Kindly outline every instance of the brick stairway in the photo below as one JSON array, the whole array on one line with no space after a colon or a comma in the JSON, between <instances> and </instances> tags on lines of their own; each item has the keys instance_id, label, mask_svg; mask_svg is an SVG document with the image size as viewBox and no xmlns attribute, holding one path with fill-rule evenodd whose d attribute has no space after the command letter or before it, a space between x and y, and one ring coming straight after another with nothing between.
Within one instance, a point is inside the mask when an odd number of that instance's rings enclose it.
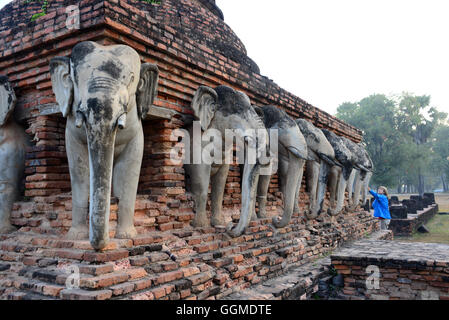
<instances>
[{"instance_id":1,"label":"brick stairway","mask_svg":"<svg viewBox=\"0 0 449 320\"><path fill-rule=\"evenodd\" d=\"M87 241L69 241L55 235L21 232L0 236L0 299L90 299L94 300L111 299L220 299L283 274L292 268L300 266L326 253L346 241L363 237L376 228L376 223L366 212L357 212L337 218L325 216L313 221L307 221L296 215L288 227L276 230L271 225L271 218L251 222L247 232L239 238L230 238L223 228L194 229L188 226L180 230L155 231L127 240L114 239L104 252L95 252ZM73 279L69 268L75 266L79 269L79 289L70 289L65 285L68 278ZM168 254L163 251L163 245L168 246L173 254L177 256L177 261L171 261Z\"/></svg>"},{"instance_id":2,"label":"brick stairway","mask_svg":"<svg viewBox=\"0 0 449 320\"><path fill-rule=\"evenodd\" d=\"M276 277L242 291L233 293L225 298L227 300L302 300L311 299L315 293L319 291L319 283L323 280L327 282L331 280L331 258L327 256L319 258L300 266L289 269L287 274ZM392 239L392 232L388 230L374 232L369 238L371 240L388 240ZM337 250L337 252L344 248L351 247L352 243L346 243L342 248Z\"/></svg>"}]
</instances>

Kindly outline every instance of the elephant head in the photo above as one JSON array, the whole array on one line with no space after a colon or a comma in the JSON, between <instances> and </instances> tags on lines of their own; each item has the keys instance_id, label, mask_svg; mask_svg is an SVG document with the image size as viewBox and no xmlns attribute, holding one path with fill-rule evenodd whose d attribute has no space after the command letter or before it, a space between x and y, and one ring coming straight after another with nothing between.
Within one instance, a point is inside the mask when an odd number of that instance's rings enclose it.
<instances>
[{"instance_id":1,"label":"elephant head","mask_svg":"<svg viewBox=\"0 0 449 320\"><path fill-rule=\"evenodd\" d=\"M349 175L356 160L355 161L354 153L348 148L347 143L347 139L343 137L338 136L333 132L326 129L322 129L322 131L333 148L335 153L335 158L341 166L347 177L349 178Z\"/></svg>"},{"instance_id":2,"label":"elephant head","mask_svg":"<svg viewBox=\"0 0 449 320\"><path fill-rule=\"evenodd\" d=\"M87 144L89 158L90 192L89 216L90 220L90 238L92 246L96 249L103 249L109 240L109 215L112 177L114 154L118 152L115 147L119 145L123 146L142 130L141 120L147 116L157 92L158 70L156 66L151 64L142 64L138 53L130 47L123 45L104 46L89 41L77 44L73 49L70 57L58 57L51 60L50 68L53 90L63 116L67 117L66 140L68 134L81 144ZM75 173L71 169L72 181Z\"/></svg>"},{"instance_id":3,"label":"elephant head","mask_svg":"<svg viewBox=\"0 0 449 320\"><path fill-rule=\"evenodd\" d=\"M279 157L279 171L280 185L284 198L284 210L282 219L274 218L272 223L278 228L282 228L288 225L291 219L294 209L298 199L297 194L302 181L303 171L305 160L308 159L308 154L306 140L293 119L283 110L274 106L266 106L262 107L256 107L256 110L263 120L266 128L270 130L278 130L278 141L270 141L270 143L278 143ZM271 176L260 177L258 190L259 210L259 216L265 216L265 205L268 186Z\"/></svg>"},{"instance_id":4,"label":"elephant head","mask_svg":"<svg viewBox=\"0 0 449 320\"><path fill-rule=\"evenodd\" d=\"M304 119L297 119L296 122L304 137L307 143L309 160L315 161L319 161L321 159L333 166L335 158L335 153L333 148L321 130L313 125L312 123Z\"/></svg>"},{"instance_id":5,"label":"elephant head","mask_svg":"<svg viewBox=\"0 0 449 320\"><path fill-rule=\"evenodd\" d=\"M243 141L247 145L257 145L257 159L254 163L245 158L242 180L242 195L241 199L242 205L239 224L228 232L234 237L241 235L248 225L252 215L252 206L254 202L255 189L257 185L260 167L265 164L259 162L263 152L267 150L268 140L268 133L262 121L252 106L249 97L243 93L225 85L221 85L214 89L202 85L196 92L192 102L193 114L200 124L203 131L218 130L223 140L219 141L221 148L225 143L225 136L231 129L239 141ZM194 222L195 226L207 226L205 210L205 204L207 193L207 187L209 183L209 176L203 177L194 177L202 166L189 165L188 169L192 180L192 191L196 195L196 214ZM211 203L213 220L218 222L223 220L221 216L221 207L223 199L224 186L229 166L222 170L218 168L218 174L214 170L219 167L215 164L210 175L219 175L212 184L212 199ZM254 133L254 129L258 131L257 138Z\"/></svg>"},{"instance_id":6,"label":"elephant head","mask_svg":"<svg viewBox=\"0 0 449 320\"><path fill-rule=\"evenodd\" d=\"M17 100L13 89L11 85L6 76L0 76L0 127L6 124L10 118L14 110L15 106Z\"/></svg>"}]
</instances>

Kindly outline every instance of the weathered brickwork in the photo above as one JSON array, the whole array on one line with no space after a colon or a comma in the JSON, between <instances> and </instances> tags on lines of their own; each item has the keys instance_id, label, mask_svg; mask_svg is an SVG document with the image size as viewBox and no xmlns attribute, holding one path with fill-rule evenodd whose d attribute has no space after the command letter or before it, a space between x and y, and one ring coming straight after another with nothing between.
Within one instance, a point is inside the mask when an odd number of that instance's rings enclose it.
<instances>
[{"instance_id":1,"label":"weathered brickwork","mask_svg":"<svg viewBox=\"0 0 449 320\"><path fill-rule=\"evenodd\" d=\"M386 241L372 241L366 240L357 242L349 248L331 256L332 264L340 275L344 275L344 288L343 292L347 299L392 300L449 300L449 246L441 244L413 243L405 243ZM374 268L378 268L379 273L376 273Z\"/></svg>"},{"instance_id":2,"label":"weathered brickwork","mask_svg":"<svg viewBox=\"0 0 449 320\"><path fill-rule=\"evenodd\" d=\"M257 73L258 69L246 56L246 51L242 43L220 18L207 10L199 10L197 1L164 1L162 6L148 4L137 1L112 1L51 1L48 14L34 22L29 21L32 14L40 9L33 5L26 5L21 1L15 1L2 10L1 18L3 31L0 28L0 73L8 76L12 82L19 98L16 116L33 129L27 131L40 147L37 151L50 153L63 152L63 120L57 110L49 74L49 61L53 56L69 55L72 47L79 41L94 40L104 44L121 43L127 44L138 50L144 60L158 64L161 71L157 106L176 111L183 115L191 115L190 102L196 89L200 84L212 86L227 84L247 93L256 105L275 104L285 109L293 116L311 119L320 127L326 127L355 140L360 140L360 132L287 92L268 79ZM65 188L46 176L36 176L31 178L34 183L27 191L27 196L38 196L56 194ZM71 4L79 4L81 16L81 27L80 31L67 29L65 7ZM37 159L40 167L54 167L50 170L67 173L64 160L52 153L52 157ZM50 115L61 127L55 132L51 124L43 123L39 116ZM56 139L61 141L60 149L55 150ZM27 175L35 175L32 168L27 171ZM29 153L36 153L35 149L31 149ZM166 182L172 182L171 175ZM179 122L177 126L182 127L183 123Z\"/></svg>"},{"instance_id":3,"label":"weathered brickwork","mask_svg":"<svg viewBox=\"0 0 449 320\"><path fill-rule=\"evenodd\" d=\"M32 298L34 294L67 299L103 299L116 298L155 299L195 299L218 298L286 271L289 267L303 263L326 252L346 241L362 237L378 228L378 224L369 214L362 211L350 212L335 218L324 214L315 221L306 221L303 216L296 216L287 228L272 231L268 220L253 222L244 236L229 240L222 229L195 230L189 226L193 216L191 197L186 192L183 166L170 160L170 150L179 141L171 135L175 129L182 128L192 115L190 104L195 91L201 84L213 87L224 84L246 93L255 105L275 105L286 110L291 116L310 119L317 127L325 127L356 142L362 140L361 132L286 91L259 73L259 68L247 55L244 45L222 19L222 15L213 0L162 0L162 5L153 5L135 0L89 0L49 0L48 13L34 22L30 20L33 13L40 12L40 5L14 0L0 11L0 74L9 76L19 99L15 116L25 127L34 145L28 148L23 197L14 207L12 223L21 229L19 234L1 239L0 268L6 268L6 274L1 275L0 294L11 299ZM126 44L137 50L143 61L157 64L160 71L159 90L151 119L144 121L145 146L135 216L139 237L125 241L114 241L107 253L94 253L87 242L75 242L60 240L71 224L70 178L65 151L65 120L59 112L52 89L49 68L50 59L57 56L69 56L74 45L87 39L104 44ZM240 168L233 165L228 178L223 205L227 220L238 221L240 208ZM80 290L68 291L63 287L65 277L51 273L73 263L101 265L106 271L94 275L87 266ZM282 202L275 175L270 184L267 207L270 215L281 214ZM68 5L78 5L80 10L80 29L69 29L66 25ZM168 243L180 258L176 263L167 261L168 257L157 248L159 243ZM117 202L112 198L111 217L111 237L115 233ZM308 207L308 197L303 180L300 204L302 210ZM108 269L110 261L114 263L112 272ZM324 205L324 211L330 202L326 199Z\"/></svg>"}]
</instances>

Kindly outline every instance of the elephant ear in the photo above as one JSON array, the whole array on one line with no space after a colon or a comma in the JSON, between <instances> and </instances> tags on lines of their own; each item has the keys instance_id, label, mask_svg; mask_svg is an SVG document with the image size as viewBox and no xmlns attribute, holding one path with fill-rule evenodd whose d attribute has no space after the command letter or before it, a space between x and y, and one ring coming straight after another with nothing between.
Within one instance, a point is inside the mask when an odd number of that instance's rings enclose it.
<instances>
[{"instance_id":1,"label":"elephant ear","mask_svg":"<svg viewBox=\"0 0 449 320\"><path fill-rule=\"evenodd\" d=\"M14 109L16 101L16 97L7 77L3 76L0 76L0 127L4 125L8 120Z\"/></svg>"},{"instance_id":2,"label":"elephant ear","mask_svg":"<svg viewBox=\"0 0 449 320\"><path fill-rule=\"evenodd\" d=\"M158 67L156 65L149 63L144 63L141 67L140 75L140 79L137 90L136 95L137 106L140 118L145 119L147 118L156 97L158 89L159 71Z\"/></svg>"},{"instance_id":3,"label":"elephant ear","mask_svg":"<svg viewBox=\"0 0 449 320\"><path fill-rule=\"evenodd\" d=\"M217 109L218 96L215 90L209 87L205 86L200 86L196 92L193 99L191 106L194 112L194 116L200 121L201 126L204 131L208 129Z\"/></svg>"},{"instance_id":4,"label":"elephant ear","mask_svg":"<svg viewBox=\"0 0 449 320\"><path fill-rule=\"evenodd\" d=\"M64 117L66 117L70 114L72 106L73 100L73 95L74 87L71 76L70 71L70 58L66 57L55 57L50 62L50 69L53 92L55 93L57 103L59 104L60 110Z\"/></svg>"}]
</instances>

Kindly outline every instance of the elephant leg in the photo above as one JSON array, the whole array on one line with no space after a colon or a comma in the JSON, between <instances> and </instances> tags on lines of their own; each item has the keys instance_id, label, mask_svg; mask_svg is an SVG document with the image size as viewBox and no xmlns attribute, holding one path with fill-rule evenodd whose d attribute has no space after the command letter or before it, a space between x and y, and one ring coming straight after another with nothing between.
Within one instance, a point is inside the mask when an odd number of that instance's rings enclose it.
<instances>
[{"instance_id":1,"label":"elephant leg","mask_svg":"<svg viewBox=\"0 0 449 320\"><path fill-rule=\"evenodd\" d=\"M209 227L210 225L207 215L206 210L208 191L211 173L211 165L203 164L196 164L192 165L185 165L186 174L189 176L190 185L190 189L193 197L194 203L195 218L192 222L192 226L197 227Z\"/></svg>"},{"instance_id":2,"label":"elephant leg","mask_svg":"<svg viewBox=\"0 0 449 320\"><path fill-rule=\"evenodd\" d=\"M18 192L18 187L16 183L11 183L8 181L0 181L0 234L4 234L9 233L16 231L16 228L11 224L10 219L12 209L14 202L17 198Z\"/></svg>"},{"instance_id":3,"label":"elephant leg","mask_svg":"<svg viewBox=\"0 0 449 320\"><path fill-rule=\"evenodd\" d=\"M332 211L332 209L335 209L336 205L337 194L337 190L339 179L340 174L341 176L341 169L337 166L333 166L330 171L329 174L328 185L330 196L330 206L329 211Z\"/></svg>"},{"instance_id":4,"label":"elephant leg","mask_svg":"<svg viewBox=\"0 0 449 320\"><path fill-rule=\"evenodd\" d=\"M358 207L360 200L361 189L363 184L363 180L365 176L364 176L362 172L359 171L355 180L355 185L354 189L353 202L351 209L354 210Z\"/></svg>"},{"instance_id":5,"label":"elephant leg","mask_svg":"<svg viewBox=\"0 0 449 320\"><path fill-rule=\"evenodd\" d=\"M364 180L362 194L362 201L363 205L365 205L367 200L368 193L368 189L370 181L372 176L372 172L368 172Z\"/></svg>"},{"instance_id":6,"label":"elephant leg","mask_svg":"<svg viewBox=\"0 0 449 320\"><path fill-rule=\"evenodd\" d=\"M266 207L268 190L271 178L271 176L267 175L260 175L259 178L257 193L258 209L259 207L258 213L258 217L261 218L267 218Z\"/></svg>"},{"instance_id":7,"label":"elephant leg","mask_svg":"<svg viewBox=\"0 0 449 320\"><path fill-rule=\"evenodd\" d=\"M143 154L143 132L141 132L130 141L115 161L113 173L113 190L114 196L118 198L118 220L116 234L116 238L125 239L133 238L138 234L134 226L134 212L137 192Z\"/></svg>"},{"instance_id":8,"label":"elephant leg","mask_svg":"<svg viewBox=\"0 0 449 320\"><path fill-rule=\"evenodd\" d=\"M329 169L330 169L328 164L322 161L320 165L319 175L318 180L317 203L317 207L318 211L317 210L316 214L320 214L321 213L325 197L327 182L329 173Z\"/></svg>"},{"instance_id":9,"label":"elephant leg","mask_svg":"<svg viewBox=\"0 0 449 320\"><path fill-rule=\"evenodd\" d=\"M214 226L225 226L225 221L224 217L222 213L222 207L225 188L228 175L229 171L229 164L223 164L219 169L211 178L211 212L212 210L211 225Z\"/></svg>"},{"instance_id":10,"label":"elephant leg","mask_svg":"<svg viewBox=\"0 0 449 320\"><path fill-rule=\"evenodd\" d=\"M89 238L88 216L89 212L89 158L87 145L81 143L75 139L69 130L66 131L66 146L71 180L72 194L72 225L66 236L68 239L77 240L84 240Z\"/></svg>"},{"instance_id":11,"label":"elephant leg","mask_svg":"<svg viewBox=\"0 0 449 320\"><path fill-rule=\"evenodd\" d=\"M317 203L318 183L319 178L320 164L314 161L308 161L307 164L306 175L307 173L307 182L309 194L309 199L310 203L308 212L305 213L309 219L313 219L317 217L319 211L319 207Z\"/></svg>"},{"instance_id":12,"label":"elephant leg","mask_svg":"<svg viewBox=\"0 0 449 320\"><path fill-rule=\"evenodd\" d=\"M352 207L353 199L353 191L354 183L357 172L357 170L356 169L352 169L350 176L347 183L347 188L346 188L348 192L348 204L349 208Z\"/></svg>"}]
</instances>

